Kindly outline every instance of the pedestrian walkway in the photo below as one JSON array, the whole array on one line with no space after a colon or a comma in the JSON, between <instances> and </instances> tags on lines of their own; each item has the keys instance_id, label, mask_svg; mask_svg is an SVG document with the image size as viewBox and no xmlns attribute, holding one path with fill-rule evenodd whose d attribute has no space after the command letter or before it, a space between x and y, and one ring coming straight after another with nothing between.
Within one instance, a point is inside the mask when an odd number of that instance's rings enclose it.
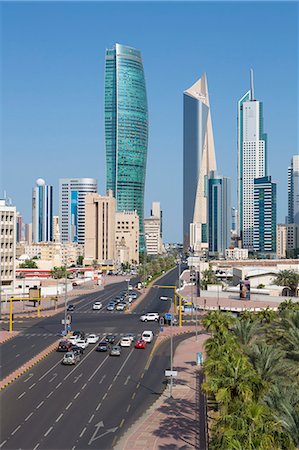
<instances>
[{"instance_id":1,"label":"pedestrian walkway","mask_svg":"<svg viewBox=\"0 0 299 450\"><path fill-rule=\"evenodd\" d=\"M187 450L191 449L206 450L205 441L205 423L200 423L205 421L205 406L200 391L200 382L202 375L200 367L196 365L196 352L203 352L203 346L208 334L199 334L196 341L195 336L189 337L178 345L174 357L174 369L178 372L175 385L172 390L172 398L169 397L170 392L168 387L160 397L149 409L123 436L114 448L116 450ZM170 337L172 331L169 326L159 337L156 344L157 346L164 340ZM183 327L182 331L186 333L195 328Z\"/></svg>"}]
</instances>

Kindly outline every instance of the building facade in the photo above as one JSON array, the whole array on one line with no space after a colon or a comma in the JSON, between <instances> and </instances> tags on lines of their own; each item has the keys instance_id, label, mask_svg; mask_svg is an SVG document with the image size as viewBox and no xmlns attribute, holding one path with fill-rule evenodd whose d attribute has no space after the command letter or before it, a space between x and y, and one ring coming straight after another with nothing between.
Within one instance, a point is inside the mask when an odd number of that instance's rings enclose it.
<instances>
[{"instance_id":1,"label":"building facade","mask_svg":"<svg viewBox=\"0 0 299 450\"><path fill-rule=\"evenodd\" d=\"M47 185L43 179L39 178L36 182L36 186L33 188L32 197L32 229L33 237L32 235L33 242L49 242L53 240L53 230L52 226L53 220L53 186Z\"/></svg>"},{"instance_id":2,"label":"building facade","mask_svg":"<svg viewBox=\"0 0 299 450\"><path fill-rule=\"evenodd\" d=\"M277 230L276 234L277 240L276 254L278 258L286 258L287 254L288 245L287 238L287 225L285 224L277 224Z\"/></svg>"},{"instance_id":3,"label":"building facade","mask_svg":"<svg viewBox=\"0 0 299 450\"><path fill-rule=\"evenodd\" d=\"M0 199L0 226L1 224L0 233L0 280L1 286L8 286L14 288L15 282L15 268L16 246L16 207L8 204L5 199Z\"/></svg>"},{"instance_id":4,"label":"building facade","mask_svg":"<svg viewBox=\"0 0 299 450\"><path fill-rule=\"evenodd\" d=\"M115 258L117 263L123 263L127 262L130 264L139 264L139 219L137 211L131 212L116 212L115 237L116 254ZM120 258L124 256L129 259L123 260Z\"/></svg>"},{"instance_id":5,"label":"building facade","mask_svg":"<svg viewBox=\"0 0 299 450\"><path fill-rule=\"evenodd\" d=\"M230 260L241 260L248 259L248 249L244 249L236 247L234 248L229 248L225 250L225 259Z\"/></svg>"},{"instance_id":6,"label":"building facade","mask_svg":"<svg viewBox=\"0 0 299 450\"><path fill-rule=\"evenodd\" d=\"M239 222L238 232L241 239L243 247L252 250L254 245L254 179L267 176L267 136L263 130L263 107L262 103L254 98L253 73L251 70L251 85L250 90L238 101L238 200Z\"/></svg>"},{"instance_id":7,"label":"building facade","mask_svg":"<svg viewBox=\"0 0 299 450\"><path fill-rule=\"evenodd\" d=\"M255 251L262 253L275 253L276 251L276 183L273 183L270 176L266 177L258 178L254 179L254 240L253 242Z\"/></svg>"},{"instance_id":8,"label":"building facade","mask_svg":"<svg viewBox=\"0 0 299 450\"><path fill-rule=\"evenodd\" d=\"M208 249L208 220L207 189L206 182L208 175L211 170L216 170L216 163L209 97L206 74L204 74L197 82L184 92L184 136L183 143L184 147L183 164L183 234L184 250L187 252L190 246L197 252L201 253ZM192 235L196 237L196 242L191 242L190 237L190 227L198 231Z\"/></svg>"},{"instance_id":9,"label":"building facade","mask_svg":"<svg viewBox=\"0 0 299 450\"><path fill-rule=\"evenodd\" d=\"M61 240L60 235L60 231L59 216L53 216L53 242L60 242Z\"/></svg>"},{"instance_id":10,"label":"building facade","mask_svg":"<svg viewBox=\"0 0 299 450\"><path fill-rule=\"evenodd\" d=\"M160 202L155 201L153 202L152 203L151 212L151 216L154 217L156 217L160 219L160 235L162 242L163 240L163 212L161 209L161 207Z\"/></svg>"},{"instance_id":11,"label":"building facade","mask_svg":"<svg viewBox=\"0 0 299 450\"><path fill-rule=\"evenodd\" d=\"M289 257L297 258L299 254L299 224L288 224L287 227L287 253Z\"/></svg>"},{"instance_id":12,"label":"building facade","mask_svg":"<svg viewBox=\"0 0 299 450\"><path fill-rule=\"evenodd\" d=\"M32 229L32 223L28 223L30 224L25 224L25 240L28 245L31 245L32 243L32 234L33 236Z\"/></svg>"},{"instance_id":13,"label":"building facade","mask_svg":"<svg viewBox=\"0 0 299 450\"><path fill-rule=\"evenodd\" d=\"M291 224L295 223L299 225L299 155L294 155L291 160L291 163L288 169L288 223Z\"/></svg>"},{"instance_id":14,"label":"building facade","mask_svg":"<svg viewBox=\"0 0 299 450\"><path fill-rule=\"evenodd\" d=\"M85 240L85 197L87 193L97 193L97 180L93 178L64 178L59 180L59 221L61 238L61 242L75 242L83 245Z\"/></svg>"},{"instance_id":15,"label":"building facade","mask_svg":"<svg viewBox=\"0 0 299 450\"><path fill-rule=\"evenodd\" d=\"M109 261L115 261L115 223L116 203L115 199L112 195L112 191L110 190L107 196L101 196L97 194L87 194L85 197L85 215L86 219L85 234L85 258L84 260L86 264L92 265L94 260L98 263L105 264Z\"/></svg>"},{"instance_id":16,"label":"building facade","mask_svg":"<svg viewBox=\"0 0 299 450\"><path fill-rule=\"evenodd\" d=\"M20 256L20 262L28 258L28 259L37 258L35 261L39 268L44 268L44 262L52 262L51 267L59 266L67 266L76 265L78 260L79 256L83 256L84 250L84 246L76 243L65 243L63 244L59 242L42 242L38 243L34 243L30 245L24 244L19 244L17 249ZM47 267L50 267L48 263Z\"/></svg>"},{"instance_id":17,"label":"building facade","mask_svg":"<svg viewBox=\"0 0 299 450\"><path fill-rule=\"evenodd\" d=\"M19 242L23 240L23 221L22 216L18 211L16 214L16 241Z\"/></svg>"},{"instance_id":18,"label":"building facade","mask_svg":"<svg viewBox=\"0 0 299 450\"><path fill-rule=\"evenodd\" d=\"M150 218L144 218L144 231L145 237L146 251L147 255L157 255L162 253L162 243L160 235L160 217L151 216Z\"/></svg>"},{"instance_id":19,"label":"building facade","mask_svg":"<svg viewBox=\"0 0 299 450\"><path fill-rule=\"evenodd\" d=\"M144 250L143 220L144 214L144 193L146 169L148 138L148 113L145 80L142 60L140 51L117 43L113 48L106 50L105 81L105 133L106 155L106 190L112 190L113 195L116 199L116 207L118 212L127 211L137 211L139 218L139 225L140 251Z\"/></svg>"},{"instance_id":20,"label":"building facade","mask_svg":"<svg viewBox=\"0 0 299 450\"><path fill-rule=\"evenodd\" d=\"M208 187L208 232L209 254L216 256L216 255L223 256L225 255L225 250L230 246L231 228L231 181L229 178L219 175L214 171L209 172Z\"/></svg>"}]
</instances>

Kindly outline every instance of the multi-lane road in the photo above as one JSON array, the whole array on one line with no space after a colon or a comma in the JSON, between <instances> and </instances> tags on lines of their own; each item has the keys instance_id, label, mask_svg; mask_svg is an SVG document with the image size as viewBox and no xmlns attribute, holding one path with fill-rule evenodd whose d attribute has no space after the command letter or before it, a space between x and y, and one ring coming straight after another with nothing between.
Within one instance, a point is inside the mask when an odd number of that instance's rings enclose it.
<instances>
[{"instance_id":1,"label":"multi-lane road","mask_svg":"<svg viewBox=\"0 0 299 450\"><path fill-rule=\"evenodd\" d=\"M164 371L169 365L169 344L160 345L158 352L150 355L154 343L150 343L145 350L137 350L133 347L124 348L120 357L112 357L105 353L95 352L95 345L89 345L79 363L74 366L62 366L61 361L63 354L54 352L13 383L0 393L1 414L0 449L112 449L121 435L156 398L164 389ZM104 305L121 290L125 289L125 283L107 287L103 292L91 294L75 301L77 305L73 314L72 329L79 329L88 333L95 332L101 337L111 332L119 337L129 332L139 335L146 329L152 329L157 336L160 326L156 323L143 323L138 320L142 312L166 312L170 305L158 299L163 295L171 296L172 292L153 288L132 314L125 314L120 312L92 311L91 306L96 299L100 299ZM12 368L19 365L41 349L57 339L57 333L61 330L61 314L35 323L23 330L21 335L2 345L2 373L11 372ZM157 283L171 285L175 283L177 272L173 270ZM48 336L36 336L39 334L48 334Z\"/></svg>"}]
</instances>

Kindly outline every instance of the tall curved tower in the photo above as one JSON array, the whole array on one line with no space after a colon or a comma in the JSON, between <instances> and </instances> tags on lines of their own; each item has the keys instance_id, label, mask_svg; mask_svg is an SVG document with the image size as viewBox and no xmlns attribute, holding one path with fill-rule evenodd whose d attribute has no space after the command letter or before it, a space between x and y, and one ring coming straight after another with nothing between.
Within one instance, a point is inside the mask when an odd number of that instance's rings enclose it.
<instances>
[{"instance_id":1,"label":"tall curved tower","mask_svg":"<svg viewBox=\"0 0 299 450\"><path fill-rule=\"evenodd\" d=\"M124 45L116 44L113 48L106 50L105 81L105 133L106 155L106 190L112 190L113 195L116 199L117 211L137 211L139 218L139 230L140 234L139 245L139 250L144 252L144 234L143 229L144 207L144 194L148 139L148 115L146 89L142 60L140 51Z\"/></svg>"},{"instance_id":2,"label":"tall curved tower","mask_svg":"<svg viewBox=\"0 0 299 450\"><path fill-rule=\"evenodd\" d=\"M191 246L196 252L201 253L208 249L208 213L207 194L208 178L209 172L217 170L216 163L210 106L207 79L205 72L200 79L184 92L184 152L183 175L183 216L184 250L187 251Z\"/></svg>"}]
</instances>

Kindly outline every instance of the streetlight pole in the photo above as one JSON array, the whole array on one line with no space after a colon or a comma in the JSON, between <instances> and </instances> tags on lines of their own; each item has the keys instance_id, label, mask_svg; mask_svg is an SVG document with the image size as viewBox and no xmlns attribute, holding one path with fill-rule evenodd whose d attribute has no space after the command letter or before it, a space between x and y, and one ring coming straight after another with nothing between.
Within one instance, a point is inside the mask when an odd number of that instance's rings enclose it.
<instances>
[{"instance_id":1,"label":"streetlight pole","mask_svg":"<svg viewBox=\"0 0 299 450\"><path fill-rule=\"evenodd\" d=\"M64 327L65 337L67 334L67 322L66 324L67 316L67 270L66 268L65 275L65 288L64 305Z\"/></svg>"},{"instance_id":2,"label":"streetlight pole","mask_svg":"<svg viewBox=\"0 0 299 450\"><path fill-rule=\"evenodd\" d=\"M171 320L170 324L171 328L170 345L170 369L171 373L170 380L170 395L169 393L170 398L172 398L173 382L173 378L172 374L173 370L173 317L171 314Z\"/></svg>"}]
</instances>

